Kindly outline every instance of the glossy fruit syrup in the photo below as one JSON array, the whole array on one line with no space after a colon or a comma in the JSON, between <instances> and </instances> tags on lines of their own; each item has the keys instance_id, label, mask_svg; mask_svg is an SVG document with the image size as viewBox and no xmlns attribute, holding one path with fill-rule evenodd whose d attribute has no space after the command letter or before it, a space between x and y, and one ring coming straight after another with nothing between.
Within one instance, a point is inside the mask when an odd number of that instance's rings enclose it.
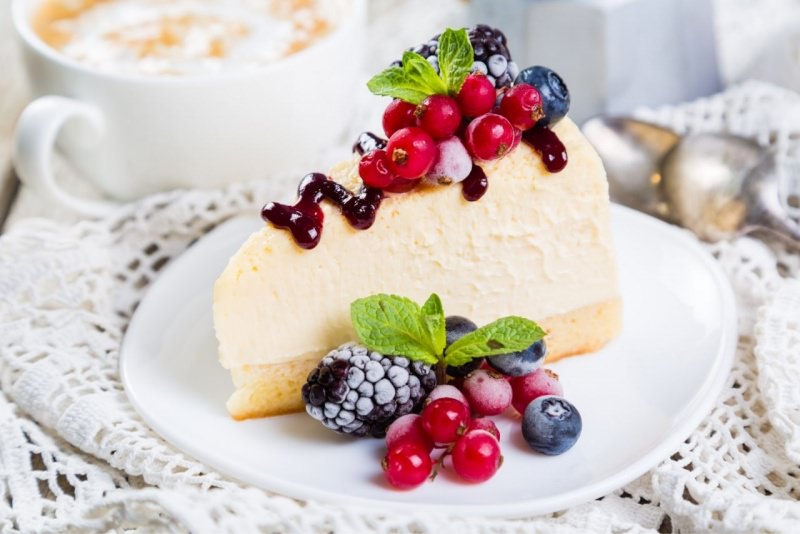
<instances>
[{"instance_id":1,"label":"glossy fruit syrup","mask_svg":"<svg viewBox=\"0 0 800 534\"><path fill-rule=\"evenodd\" d=\"M353 227L362 230L368 229L374 222L377 211L383 197L382 190L371 188L364 188L356 195L343 186L331 180L322 173L312 173L305 176L298 187L299 198L295 204L289 205L272 202L265 205L261 212L262 218L277 227L288 229L299 246L305 249L312 249L318 244L321 236L324 219L324 214L320 206L321 202L326 199L335 204Z\"/></svg>"}]
</instances>

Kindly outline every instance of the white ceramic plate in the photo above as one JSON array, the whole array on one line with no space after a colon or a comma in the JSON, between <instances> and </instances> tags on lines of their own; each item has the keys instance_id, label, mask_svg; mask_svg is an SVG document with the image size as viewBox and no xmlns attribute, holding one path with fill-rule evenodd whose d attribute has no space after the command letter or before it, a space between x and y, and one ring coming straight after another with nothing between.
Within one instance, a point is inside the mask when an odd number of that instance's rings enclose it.
<instances>
[{"instance_id":1,"label":"white ceramic plate","mask_svg":"<svg viewBox=\"0 0 800 534\"><path fill-rule=\"evenodd\" d=\"M561 377L567 397L580 409L584 423L583 434L574 448L559 457L547 457L531 452L520 436L519 423L510 418L498 418L505 464L493 479L481 485L461 484L447 469L436 480L408 493L393 490L384 482L379 460L384 451L382 440L353 440L330 432L304 413L235 423L225 411L225 400L233 390L227 373L218 365L212 321L212 284L234 251L261 223L255 219L235 219L219 227L170 264L148 292L132 320L121 350L121 374L130 400L151 427L178 448L219 471L246 482L293 497L392 508L432 509L468 515L517 516L551 512L604 495L632 480L671 454L701 421L721 391L732 364L737 330L734 300L728 282L714 260L686 234L635 211L613 207L613 230L617 249L624 306L624 330L607 348L588 356L568 359L552 366Z\"/></svg>"}]
</instances>

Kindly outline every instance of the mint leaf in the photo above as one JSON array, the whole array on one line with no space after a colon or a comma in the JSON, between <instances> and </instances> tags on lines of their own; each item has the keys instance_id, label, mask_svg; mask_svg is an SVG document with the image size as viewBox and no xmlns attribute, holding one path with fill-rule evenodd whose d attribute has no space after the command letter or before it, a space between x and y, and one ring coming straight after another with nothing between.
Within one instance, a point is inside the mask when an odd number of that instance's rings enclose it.
<instances>
[{"instance_id":1,"label":"mint leaf","mask_svg":"<svg viewBox=\"0 0 800 534\"><path fill-rule=\"evenodd\" d=\"M445 319L443 307L440 297L434 293L429 298L423 305L421 309L421 316L424 323L430 336L431 342L437 356L443 353L446 343L446 336Z\"/></svg>"},{"instance_id":2,"label":"mint leaf","mask_svg":"<svg viewBox=\"0 0 800 534\"><path fill-rule=\"evenodd\" d=\"M436 72L433 67L425 58L418 54L411 51L405 51L402 58L403 68L405 74L418 82L421 86L425 87L429 94L447 94L447 87L443 81Z\"/></svg>"},{"instance_id":3,"label":"mint leaf","mask_svg":"<svg viewBox=\"0 0 800 534\"><path fill-rule=\"evenodd\" d=\"M448 90L445 84L425 58L411 51L405 51L402 60L402 67L391 67L383 71L369 80L367 86L373 94L397 98L413 104L419 104L428 96L434 94L446 94Z\"/></svg>"},{"instance_id":4,"label":"mint leaf","mask_svg":"<svg viewBox=\"0 0 800 534\"><path fill-rule=\"evenodd\" d=\"M388 96L400 99L413 104L419 104L429 95L424 88L419 86L416 82L408 78L401 67L390 67L372 78L367 84L370 91L374 94L382 96Z\"/></svg>"},{"instance_id":5,"label":"mint leaf","mask_svg":"<svg viewBox=\"0 0 800 534\"><path fill-rule=\"evenodd\" d=\"M394 295L379 294L357 300L351 304L351 317L353 326L361 342L370 349L388 355L401 355L413 360L419 360L435 366L442 351L437 352L426 322L422 320L422 309L410 299Z\"/></svg>"},{"instance_id":6,"label":"mint leaf","mask_svg":"<svg viewBox=\"0 0 800 534\"><path fill-rule=\"evenodd\" d=\"M438 57L441 76L449 94L454 96L459 92L464 81L472 69L474 58L474 52L466 29L454 30L449 28L442 33L439 39Z\"/></svg>"},{"instance_id":7,"label":"mint leaf","mask_svg":"<svg viewBox=\"0 0 800 534\"><path fill-rule=\"evenodd\" d=\"M525 349L545 336L545 331L534 322L521 317L512 316L497 320L464 336L448 347L444 360L447 365L456 366L464 365L474 358L491 356L510 353Z\"/></svg>"}]
</instances>

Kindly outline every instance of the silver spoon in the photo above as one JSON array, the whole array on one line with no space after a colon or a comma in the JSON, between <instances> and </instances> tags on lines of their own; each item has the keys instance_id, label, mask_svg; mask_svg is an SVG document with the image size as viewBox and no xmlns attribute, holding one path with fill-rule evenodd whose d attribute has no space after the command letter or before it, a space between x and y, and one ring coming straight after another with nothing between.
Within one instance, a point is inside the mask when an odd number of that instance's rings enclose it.
<instances>
[{"instance_id":1,"label":"silver spoon","mask_svg":"<svg viewBox=\"0 0 800 534\"><path fill-rule=\"evenodd\" d=\"M779 171L774 151L764 149L752 141L745 138L728 134L698 134L682 137L670 130L646 122L620 117L598 117L585 122L582 129L601 157L608 173L610 194L615 201L689 229L705 240L714 241L758 230L766 230L790 242L800 245L800 226L791 219L779 199L778 185Z\"/></svg>"}]
</instances>

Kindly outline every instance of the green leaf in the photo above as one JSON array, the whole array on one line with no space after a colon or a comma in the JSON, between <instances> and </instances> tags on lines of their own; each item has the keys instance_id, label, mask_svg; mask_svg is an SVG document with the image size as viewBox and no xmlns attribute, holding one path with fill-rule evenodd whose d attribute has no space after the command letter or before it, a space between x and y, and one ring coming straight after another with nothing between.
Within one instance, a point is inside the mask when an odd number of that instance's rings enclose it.
<instances>
[{"instance_id":1,"label":"green leaf","mask_svg":"<svg viewBox=\"0 0 800 534\"><path fill-rule=\"evenodd\" d=\"M440 74L449 94L454 96L459 92L464 81L470 72L474 61L474 52L466 29L454 30L449 28L440 35L438 53Z\"/></svg>"},{"instance_id":2,"label":"green leaf","mask_svg":"<svg viewBox=\"0 0 800 534\"><path fill-rule=\"evenodd\" d=\"M369 80L367 86L373 94L398 98L413 104L419 104L428 96L434 94L447 94L447 87L427 60L418 54L407 50L402 57L402 67L391 67L383 71Z\"/></svg>"},{"instance_id":3,"label":"green leaf","mask_svg":"<svg viewBox=\"0 0 800 534\"><path fill-rule=\"evenodd\" d=\"M428 94L447 94L448 88L436 72L433 67L425 58L418 54L411 51L405 51L402 58L403 68L404 72L412 79L417 81L422 86L427 88Z\"/></svg>"},{"instance_id":4,"label":"green leaf","mask_svg":"<svg viewBox=\"0 0 800 534\"><path fill-rule=\"evenodd\" d=\"M532 321L521 317L512 316L497 320L464 336L448 347L445 356L445 364L453 366L461 366L475 358L493 356L523 350L544 337L546 333L539 325Z\"/></svg>"},{"instance_id":5,"label":"green leaf","mask_svg":"<svg viewBox=\"0 0 800 534\"><path fill-rule=\"evenodd\" d=\"M416 82L407 77L402 68L398 67L390 67L372 78L367 84L370 91L374 94L382 96L388 96L400 99L413 104L419 104L429 95L424 87L420 87Z\"/></svg>"},{"instance_id":6,"label":"green leaf","mask_svg":"<svg viewBox=\"0 0 800 534\"><path fill-rule=\"evenodd\" d=\"M422 311L418 305L409 299L394 295L379 294L354 301L351 306L351 317L353 326L361 342L370 349L388 355L401 355L413 360L419 360L435 366L442 351L437 352L426 323L421 319Z\"/></svg>"},{"instance_id":7,"label":"green leaf","mask_svg":"<svg viewBox=\"0 0 800 534\"><path fill-rule=\"evenodd\" d=\"M423 305L421 311L421 317L426 326L428 332L437 357L443 353L446 343L446 336L445 317L442 303L440 297L434 292Z\"/></svg>"}]
</instances>

